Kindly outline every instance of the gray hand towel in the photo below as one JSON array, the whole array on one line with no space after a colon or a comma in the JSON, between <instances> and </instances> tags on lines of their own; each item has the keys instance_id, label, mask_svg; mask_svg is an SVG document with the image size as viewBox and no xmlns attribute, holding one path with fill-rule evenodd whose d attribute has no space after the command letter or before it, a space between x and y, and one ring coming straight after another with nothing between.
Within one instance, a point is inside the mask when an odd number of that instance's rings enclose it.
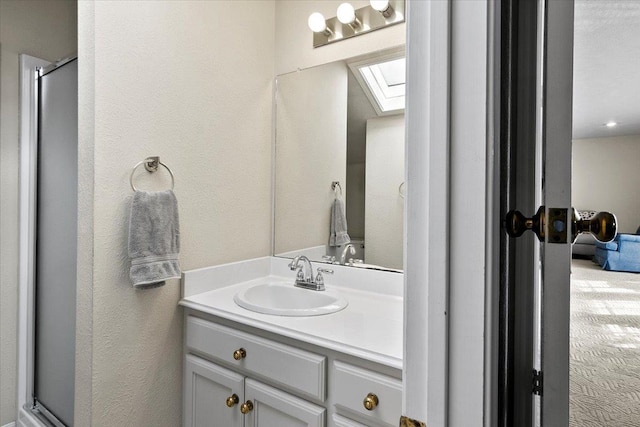
<instances>
[{"instance_id":1,"label":"gray hand towel","mask_svg":"<svg viewBox=\"0 0 640 427\"><path fill-rule=\"evenodd\" d=\"M331 211L330 234L329 246L336 247L350 242L350 238L347 232L347 225L344 201L343 201L341 197L336 197L332 205Z\"/></svg>"},{"instance_id":2,"label":"gray hand towel","mask_svg":"<svg viewBox=\"0 0 640 427\"><path fill-rule=\"evenodd\" d=\"M180 278L181 272L178 260L180 247L179 218L178 213L177 200L172 190L157 192L135 191L131 207L129 228L128 251L131 262L130 277L133 286L137 288L150 288L164 285L166 279Z\"/></svg>"}]
</instances>

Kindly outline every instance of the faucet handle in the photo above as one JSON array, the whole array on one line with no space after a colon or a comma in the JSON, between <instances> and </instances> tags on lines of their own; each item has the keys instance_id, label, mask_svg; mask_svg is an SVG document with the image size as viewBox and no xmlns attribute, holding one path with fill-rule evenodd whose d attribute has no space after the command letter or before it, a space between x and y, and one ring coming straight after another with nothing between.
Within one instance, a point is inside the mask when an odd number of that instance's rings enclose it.
<instances>
[{"instance_id":1,"label":"faucet handle","mask_svg":"<svg viewBox=\"0 0 640 427\"><path fill-rule=\"evenodd\" d=\"M334 274L334 270L330 269L322 268L317 268L317 275L315 280L316 284L318 287L322 287L323 288L318 290L324 290L324 278L322 274L322 273L329 274Z\"/></svg>"}]
</instances>

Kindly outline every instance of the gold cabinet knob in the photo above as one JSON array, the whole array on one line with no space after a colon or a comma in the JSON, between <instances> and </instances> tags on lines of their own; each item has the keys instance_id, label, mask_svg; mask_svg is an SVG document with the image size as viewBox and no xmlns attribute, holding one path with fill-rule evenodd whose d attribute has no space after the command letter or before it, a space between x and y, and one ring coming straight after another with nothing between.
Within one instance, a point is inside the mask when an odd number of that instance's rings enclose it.
<instances>
[{"instance_id":1,"label":"gold cabinet knob","mask_svg":"<svg viewBox=\"0 0 640 427\"><path fill-rule=\"evenodd\" d=\"M240 360L245 358L247 354L245 349L243 348L241 348L233 352L233 358L236 360Z\"/></svg>"},{"instance_id":2,"label":"gold cabinet knob","mask_svg":"<svg viewBox=\"0 0 640 427\"><path fill-rule=\"evenodd\" d=\"M370 411L376 408L379 403L379 401L377 395L373 393L369 393L365 398L363 402L364 408Z\"/></svg>"},{"instance_id":3,"label":"gold cabinet knob","mask_svg":"<svg viewBox=\"0 0 640 427\"><path fill-rule=\"evenodd\" d=\"M249 400L247 401L241 405L240 410L242 414L246 414L253 410L253 403Z\"/></svg>"},{"instance_id":4,"label":"gold cabinet knob","mask_svg":"<svg viewBox=\"0 0 640 427\"><path fill-rule=\"evenodd\" d=\"M239 403L239 399L238 395L234 393L234 394L226 399L226 405L230 408Z\"/></svg>"}]
</instances>

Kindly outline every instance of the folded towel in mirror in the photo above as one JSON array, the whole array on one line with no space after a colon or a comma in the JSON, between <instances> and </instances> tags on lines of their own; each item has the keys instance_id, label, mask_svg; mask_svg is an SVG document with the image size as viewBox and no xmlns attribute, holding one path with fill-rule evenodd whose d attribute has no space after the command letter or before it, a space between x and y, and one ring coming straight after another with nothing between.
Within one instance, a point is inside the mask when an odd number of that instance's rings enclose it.
<instances>
[{"instance_id":1,"label":"folded towel in mirror","mask_svg":"<svg viewBox=\"0 0 640 427\"><path fill-rule=\"evenodd\" d=\"M177 200L172 190L156 192L136 191L133 197L130 214L128 245L128 253L131 261L130 276L133 287L144 289L156 287L164 285L167 279L180 278L181 272L178 258L180 247L179 218L178 213Z\"/></svg>"},{"instance_id":2,"label":"folded towel in mirror","mask_svg":"<svg viewBox=\"0 0 640 427\"><path fill-rule=\"evenodd\" d=\"M350 242L350 238L347 231L346 211L344 202L341 197L336 197L332 205L331 211L330 234L329 246L336 247Z\"/></svg>"}]
</instances>

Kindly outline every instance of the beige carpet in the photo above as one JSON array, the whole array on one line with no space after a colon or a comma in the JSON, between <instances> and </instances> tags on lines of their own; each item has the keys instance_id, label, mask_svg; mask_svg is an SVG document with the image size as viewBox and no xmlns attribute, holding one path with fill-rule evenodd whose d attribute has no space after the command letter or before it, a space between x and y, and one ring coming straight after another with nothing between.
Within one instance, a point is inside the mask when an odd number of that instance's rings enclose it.
<instances>
[{"instance_id":1,"label":"beige carpet","mask_svg":"<svg viewBox=\"0 0 640 427\"><path fill-rule=\"evenodd\" d=\"M573 260L571 287L571 336L570 427L640 427L640 274L605 271L589 260Z\"/></svg>"}]
</instances>

